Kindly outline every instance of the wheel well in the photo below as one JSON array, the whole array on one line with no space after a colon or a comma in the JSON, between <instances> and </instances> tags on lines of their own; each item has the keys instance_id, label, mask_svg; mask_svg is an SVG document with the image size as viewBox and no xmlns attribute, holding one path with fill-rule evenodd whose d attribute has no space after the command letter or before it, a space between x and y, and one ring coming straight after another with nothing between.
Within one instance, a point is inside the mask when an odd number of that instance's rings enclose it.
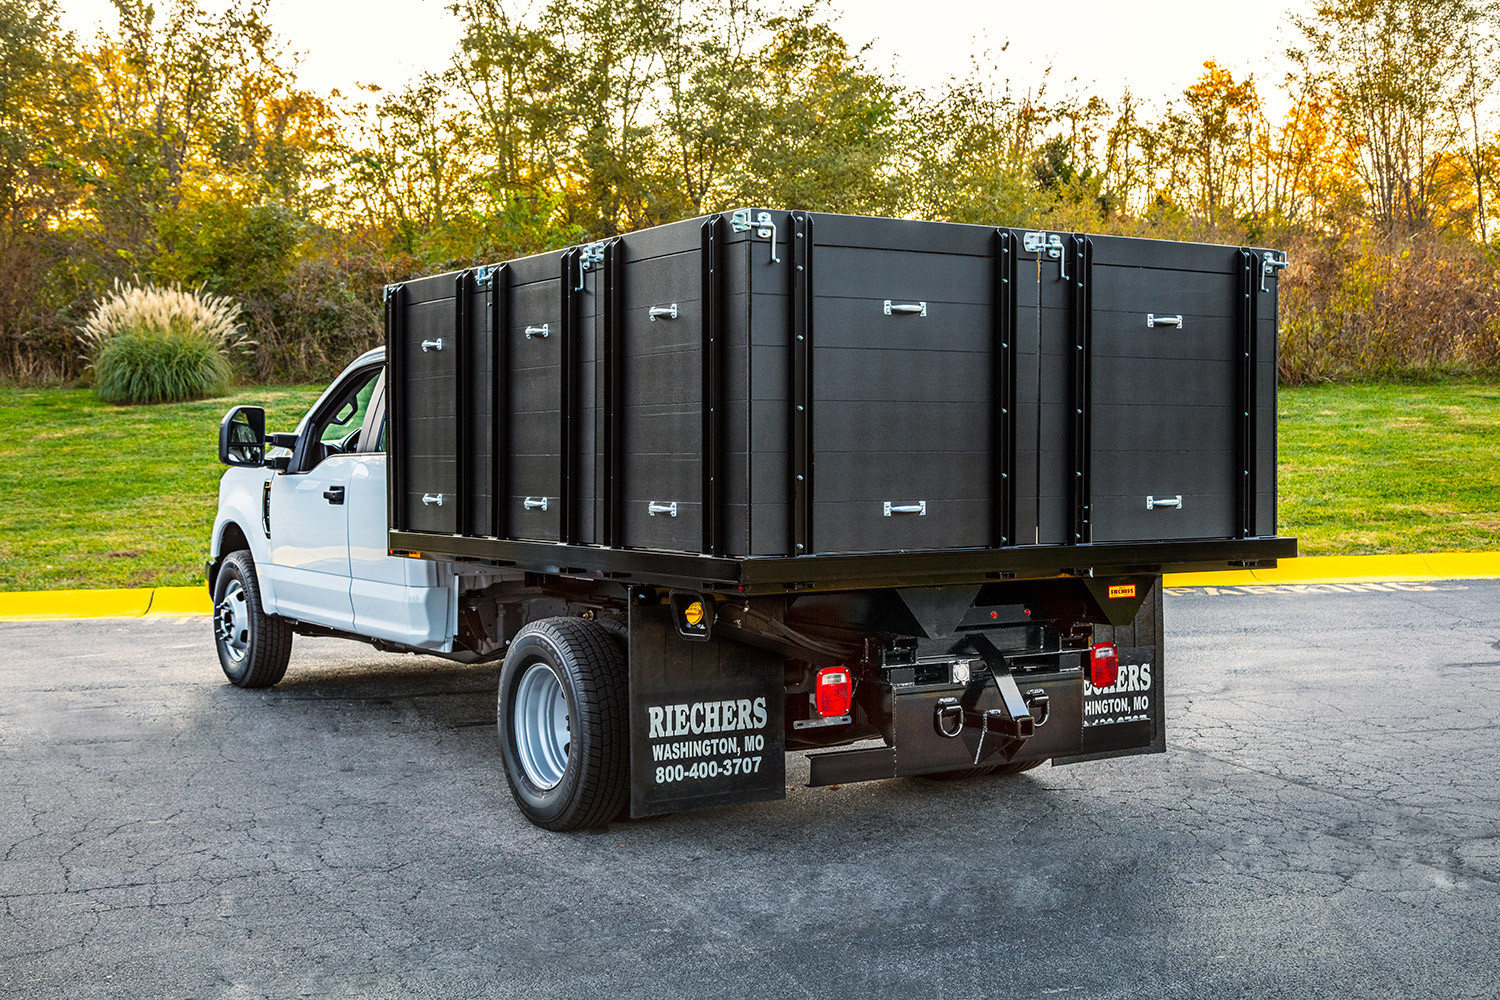
<instances>
[{"instance_id":1,"label":"wheel well","mask_svg":"<svg viewBox=\"0 0 1500 1000\"><path fill-rule=\"evenodd\" d=\"M228 522L222 532L218 549L220 560L231 552L243 549L249 549L248 539L236 522Z\"/></svg>"},{"instance_id":2,"label":"wheel well","mask_svg":"<svg viewBox=\"0 0 1500 1000\"><path fill-rule=\"evenodd\" d=\"M220 535L218 549L218 555L210 559L206 567L207 586L211 595L214 591L218 572L224 558L234 551L250 549L248 539L237 523L231 521L226 524Z\"/></svg>"}]
</instances>

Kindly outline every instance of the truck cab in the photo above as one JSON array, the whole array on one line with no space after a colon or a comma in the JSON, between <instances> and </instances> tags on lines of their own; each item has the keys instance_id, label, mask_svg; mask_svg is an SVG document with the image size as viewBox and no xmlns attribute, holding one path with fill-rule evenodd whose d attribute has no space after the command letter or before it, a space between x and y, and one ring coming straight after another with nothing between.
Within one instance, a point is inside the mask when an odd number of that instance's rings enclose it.
<instances>
[{"instance_id":1,"label":"truck cab","mask_svg":"<svg viewBox=\"0 0 1500 1000\"><path fill-rule=\"evenodd\" d=\"M382 347L360 356L335 379L291 432L267 435L263 457L253 446L235 453L230 435L248 439L265 421L260 407L237 407L225 416L220 436L226 447L221 457L230 467L221 480L218 512L213 530L207 576L215 597L216 642L227 669L243 669L253 658L244 565L240 565L234 587L218 586L225 561L239 551L252 569L260 614L291 622L303 630L339 634L400 648L438 653L452 653L457 589L451 565L389 555L386 538L387 472L385 405L385 352ZM279 662L262 675L268 677L286 668Z\"/></svg>"}]
</instances>

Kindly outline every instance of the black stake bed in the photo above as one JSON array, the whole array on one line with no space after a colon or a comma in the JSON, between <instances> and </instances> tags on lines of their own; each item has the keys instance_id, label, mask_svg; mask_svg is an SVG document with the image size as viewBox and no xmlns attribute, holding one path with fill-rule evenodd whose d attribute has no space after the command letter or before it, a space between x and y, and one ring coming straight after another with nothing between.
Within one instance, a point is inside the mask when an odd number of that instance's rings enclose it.
<instances>
[{"instance_id":1,"label":"black stake bed","mask_svg":"<svg viewBox=\"0 0 1500 1000\"><path fill-rule=\"evenodd\" d=\"M694 219L576 248L392 286L386 303L390 384L390 546L394 551L491 563L548 573L756 594L1070 575L1105 576L1261 564L1295 554L1295 540L1275 536L1276 275L1264 250L912 221L756 210Z\"/></svg>"}]
</instances>

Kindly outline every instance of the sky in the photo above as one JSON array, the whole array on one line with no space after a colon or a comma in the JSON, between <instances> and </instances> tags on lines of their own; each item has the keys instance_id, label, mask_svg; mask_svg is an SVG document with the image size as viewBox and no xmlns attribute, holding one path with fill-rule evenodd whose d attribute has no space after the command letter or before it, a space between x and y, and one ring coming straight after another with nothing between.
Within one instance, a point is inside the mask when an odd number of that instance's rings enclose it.
<instances>
[{"instance_id":1,"label":"sky","mask_svg":"<svg viewBox=\"0 0 1500 1000\"><path fill-rule=\"evenodd\" d=\"M1309 9L1312 0L1287 0L1250 6L1198 0L1027 0L835 0L838 27L853 46L871 43L866 59L911 87L934 88L953 75L965 76L973 58L998 67L1021 90L1034 85L1050 65L1049 90L1068 92L1073 88L1113 100L1128 86L1136 96L1157 104L1177 96L1200 74L1205 59L1214 59L1240 77L1254 72L1266 103L1276 109L1275 88L1286 71L1281 54L1297 37L1290 15ZM347 89L351 80L395 90L423 71L444 68L460 34L457 20L445 10L446 0L271 0L268 17L302 58L301 82L317 90ZM101 22L113 26L116 18L109 0L59 0L64 25L90 38ZM223 9L221 0L203 0L207 10Z\"/></svg>"}]
</instances>

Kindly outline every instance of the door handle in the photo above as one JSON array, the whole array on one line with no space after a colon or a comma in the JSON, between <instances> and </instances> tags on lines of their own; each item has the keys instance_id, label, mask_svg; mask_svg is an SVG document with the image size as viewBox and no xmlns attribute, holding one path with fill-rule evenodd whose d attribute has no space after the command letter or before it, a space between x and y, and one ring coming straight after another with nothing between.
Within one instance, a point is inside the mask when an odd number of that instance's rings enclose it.
<instances>
[{"instance_id":1,"label":"door handle","mask_svg":"<svg viewBox=\"0 0 1500 1000\"><path fill-rule=\"evenodd\" d=\"M334 486L324 491L323 496L330 504L339 505L343 505L345 498L345 487L341 486Z\"/></svg>"}]
</instances>

